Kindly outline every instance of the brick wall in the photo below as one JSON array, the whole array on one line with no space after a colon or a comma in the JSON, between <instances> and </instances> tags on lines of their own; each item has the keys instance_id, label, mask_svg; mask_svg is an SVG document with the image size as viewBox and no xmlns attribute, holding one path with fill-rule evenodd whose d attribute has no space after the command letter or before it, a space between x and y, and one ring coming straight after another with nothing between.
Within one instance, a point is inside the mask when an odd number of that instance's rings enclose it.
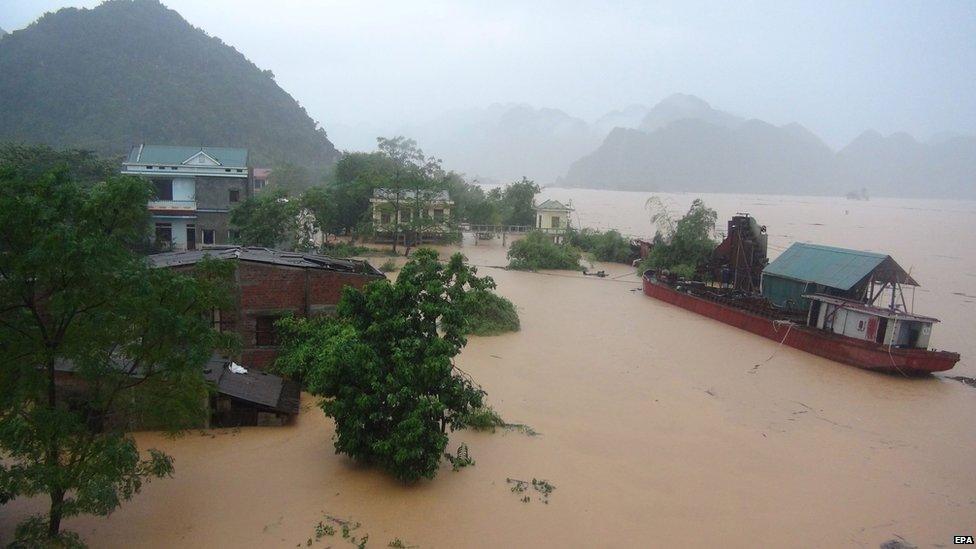
<instances>
[{"instance_id":1,"label":"brick wall","mask_svg":"<svg viewBox=\"0 0 976 549\"><path fill-rule=\"evenodd\" d=\"M241 363L247 367L265 369L273 362L277 354L277 347L256 345L256 327L258 316L278 316L289 313L299 316L313 315L333 312L344 286L360 287L380 277L374 276L240 261L237 270L239 312L236 319L236 329L242 340L242 350Z\"/></svg>"}]
</instances>

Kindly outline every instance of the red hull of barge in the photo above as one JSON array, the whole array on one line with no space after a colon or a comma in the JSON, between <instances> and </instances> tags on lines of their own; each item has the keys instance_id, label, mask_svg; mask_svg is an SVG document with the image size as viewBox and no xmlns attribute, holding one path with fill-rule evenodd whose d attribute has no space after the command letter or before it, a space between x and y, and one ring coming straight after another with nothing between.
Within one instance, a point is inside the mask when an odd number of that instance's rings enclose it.
<instances>
[{"instance_id":1,"label":"red hull of barge","mask_svg":"<svg viewBox=\"0 0 976 549\"><path fill-rule=\"evenodd\" d=\"M870 370L911 375L918 375L951 369L961 357L957 353L919 349L890 348L880 344L844 337L803 326L778 324L769 318L685 293L643 277L643 290L646 295L669 303L801 350L839 362Z\"/></svg>"}]
</instances>

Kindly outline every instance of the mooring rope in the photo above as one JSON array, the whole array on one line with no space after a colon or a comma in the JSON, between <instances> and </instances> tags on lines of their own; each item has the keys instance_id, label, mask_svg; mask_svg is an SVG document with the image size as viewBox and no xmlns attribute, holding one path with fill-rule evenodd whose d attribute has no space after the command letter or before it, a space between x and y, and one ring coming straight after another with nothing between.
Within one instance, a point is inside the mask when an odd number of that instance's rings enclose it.
<instances>
[{"instance_id":1,"label":"mooring rope","mask_svg":"<svg viewBox=\"0 0 976 549\"><path fill-rule=\"evenodd\" d=\"M756 364L753 368L753 370L767 363L774 358L789 335L794 323L788 320L771 320L775 332L778 333L778 325L786 324L788 327L782 339L769 357L765 360Z\"/></svg>"}]
</instances>

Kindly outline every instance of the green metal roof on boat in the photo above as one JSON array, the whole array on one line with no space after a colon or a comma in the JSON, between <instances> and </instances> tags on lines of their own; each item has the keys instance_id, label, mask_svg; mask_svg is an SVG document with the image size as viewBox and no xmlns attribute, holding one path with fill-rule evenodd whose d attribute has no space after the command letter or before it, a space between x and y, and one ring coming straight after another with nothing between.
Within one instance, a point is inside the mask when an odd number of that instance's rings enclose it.
<instances>
[{"instance_id":1,"label":"green metal roof on boat","mask_svg":"<svg viewBox=\"0 0 976 549\"><path fill-rule=\"evenodd\" d=\"M170 146L166 145L136 145L131 150L126 162L130 164L143 164L180 165L202 152L217 161L221 166L230 167L247 167L248 150L243 148Z\"/></svg>"},{"instance_id":2,"label":"green metal roof on boat","mask_svg":"<svg viewBox=\"0 0 976 549\"><path fill-rule=\"evenodd\" d=\"M813 283L845 291L849 290L872 274L875 280L886 282L895 281L903 284L918 285L890 256L885 254L803 243L794 243L763 270L763 274Z\"/></svg>"}]
</instances>

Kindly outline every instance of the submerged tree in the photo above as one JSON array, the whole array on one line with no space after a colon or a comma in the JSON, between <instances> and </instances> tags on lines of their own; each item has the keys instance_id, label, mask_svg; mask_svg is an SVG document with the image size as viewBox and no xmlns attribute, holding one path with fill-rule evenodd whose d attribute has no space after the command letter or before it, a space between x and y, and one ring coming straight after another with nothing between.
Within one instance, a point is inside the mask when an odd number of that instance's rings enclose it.
<instances>
[{"instance_id":1,"label":"submerged tree","mask_svg":"<svg viewBox=\"0 0 976 549\"><path fill-rule=\"evenodd\" d=\"M559 269L566 270L579 270L581 255L579 249L566 243L556 244L552 237L540 231L532 231L523 238L512 243L507 254L509 261L509 268L519 270Z\"/></svg>"},{"instance_id":2,"label":"submerged tree","mask_svg":"<svg viewBox=\"0 0 976 549\"><path fill-rule=\"evenodd\" d=\"M176 430L198 423L203 417L207 389L200 369L222 339L210 327L209 311L226 305L225 285L230 265L203 264L193 277L165 269L152 269L130 250L148 233L147 202L154 192L145 180L120 175L87 187L74 182L63 167L39 177L12 164L0 166L0 433L0 493L10 497L46 494L51 502L46 515L33 517L17 527L17 541L28 546L80 542L75 535L61 533L62 519L81 514L106 515L135 494L148 479L172 474L173 460L155 449L143 454L123 429L132 417L156 428ZM72 378L69 385L58 382L64 376Z\"/></svg>"},{"instance_id":3,"label":"submerged tree","mask_svg":"<svg viewBox=\"0 0 976 549\"><path fill-rule=\"evenodd\" d=\"M468 412L482 405L483 393L452 361L466 343L465 332L467 327L460 304L469 292L494 288L494 282L489 277L480 278L459 253L452 256L446 265L439 262L437 252L422 248L406 263L394 284L386 281L373 282L361 290L345 287L334 318L322 317L311 319L284 318L278 323L284 344L276 365L282 373L303 379L311 393L325 397L320 407L336 422L335 449L357 460L377 464L406 482L435 476L448 440L447 431L463 428Z\"/></svg>"},{"instance_id":4,"label":"submerged tree","mask_svg":"<svg viewBox=\"0 0 976 549\"><path fill-rule=\"evenodd\" d=\"M654 239L654 244L649 255L638 268L639 272L649 268L666 269L690 279L708 260L715 248L716 244L712 237L717 219L717 211L707 207L701 199L695 199L685 216L675 222L670 221L670 216L663 209L658 211L664 230L658 230Z\"/></svg>"}]
</instances>

